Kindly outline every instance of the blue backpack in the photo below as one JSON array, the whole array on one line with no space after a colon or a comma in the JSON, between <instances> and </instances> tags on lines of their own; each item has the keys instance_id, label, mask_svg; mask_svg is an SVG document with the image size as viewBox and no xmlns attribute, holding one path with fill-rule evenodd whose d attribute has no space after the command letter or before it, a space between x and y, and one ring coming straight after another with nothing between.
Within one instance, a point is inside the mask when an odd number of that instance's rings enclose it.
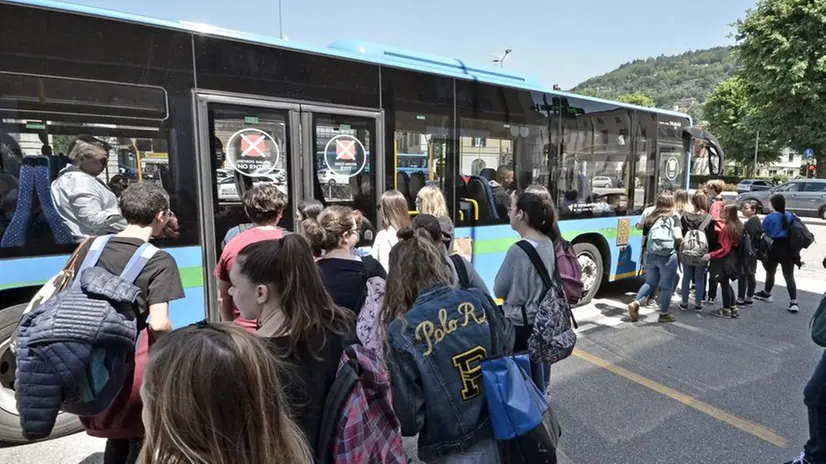
<instances>
[{"instance_id":1,"label":"blue backpack","mask_svg":"<svg viewBox=\"0 0 826 464\"><path fill-rule=\"evenodd\" d=\"M133 255L119 276L113 275L101 267L95 267L111 235L94 239L71 287L48 299L24 316L19 325L16 379L17 405L24 437L31 440L44 438L50 435L59 411L84 416L93 416L101 413L114 401L132 371L138 332L136 305L141 290L133 283L148 262L159 249L145 242Z\"/></svg>"}]
</instances>

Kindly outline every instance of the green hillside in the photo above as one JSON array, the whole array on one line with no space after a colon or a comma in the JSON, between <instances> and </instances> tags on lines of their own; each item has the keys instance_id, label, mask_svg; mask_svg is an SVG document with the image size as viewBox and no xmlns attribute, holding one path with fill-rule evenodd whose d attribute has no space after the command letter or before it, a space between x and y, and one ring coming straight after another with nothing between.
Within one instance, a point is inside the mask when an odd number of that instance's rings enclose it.
<instances>
[{"instance_id":1,"label":"green hillside","mask_svg":"<svg viewBox=\"0 0 826 464\"><path fill-rule=\"evenodd\" d=\"M710 49L691 51L675 56L660 56L655 58L641 59L626 63L611 72L585 80L571 91L615 100L619 95L629 94L638 91L652 98L658 107L672 110L676 107L679 111L688 112L697 120L701 119L701 110L706 98L717 85L732 74L737 65L733 47L718 47Z\"/></svg>"}]
</instances>

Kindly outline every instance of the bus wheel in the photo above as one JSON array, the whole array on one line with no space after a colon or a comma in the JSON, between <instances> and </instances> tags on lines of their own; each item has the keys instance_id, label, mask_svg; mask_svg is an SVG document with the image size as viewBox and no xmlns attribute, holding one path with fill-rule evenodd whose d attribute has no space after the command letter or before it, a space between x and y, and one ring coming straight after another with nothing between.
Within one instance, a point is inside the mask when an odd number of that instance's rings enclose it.
<instances>
[{"instance_id":1,"label":"bus wheel","mask_svg":"<svg viewBox=\"0 0 826 464\"><path fill-rule=\"evenodd\" d=\"M23 303L0 310L0 443L30 443L23 437L18 413L14 388L16 362L15 357L10 348L10 338L20 319L27 303ZM59 413L50 438L55 438L79 432L84 429L76 416L64 413Z\"/></svg>"},{"instance_id":2,"label":"bus wheel","mask_svg":"<svg viewBox=\"0 0 826 464\"><path fill-rule=\"evenodd\" d=\"M598 290L603 279L604 269L601 254L596 246L588 242L574 243L574 249L576 253L582 270L583 297L577 305L584 305L590 302Z\"/></svg>"}]
</instances>

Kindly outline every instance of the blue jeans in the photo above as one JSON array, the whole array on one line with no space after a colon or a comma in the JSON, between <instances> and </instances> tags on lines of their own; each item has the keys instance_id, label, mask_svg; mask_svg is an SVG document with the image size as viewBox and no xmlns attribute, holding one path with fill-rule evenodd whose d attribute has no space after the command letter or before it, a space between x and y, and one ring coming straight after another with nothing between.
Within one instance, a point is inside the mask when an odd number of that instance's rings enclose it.
<instances>
[{"instance_id":1,"label":"blue jeans","mask_svg":"<svg viewBox=\"0 0 826 464\"><path fill-rule=\"evenodd\" d=\"M698 307L702 306L702 300L705 289L705 278L707 270L707 265L691 266L683 263L682 296L682 302L685 306L688 302L690 287L690 283L693 281L695 285L695 306Z\"/></svg>"},{"instance_id":2,"label":"blue jeans","mask_svg":"<svg viewBox=\"0 0 826 464\"><path fill-rule=\"evenodd\" d=\"M492 439L482 441L472 446L466 451L457 453L439 458L428 463L430 464L496 464L500 463L499 449L496 441Z\"/></svg>"},{"instance_id":3,"label":"blue jeans","mask_svg":"<svg viewBox=\"0 0 826 464\"><path fill-rule=\"evenodd\" d=\"M673 253L669 256L663 256L647 253L645 265L646 277L646 281L641 287L635 299L641 303L646 299L657 289L661 288L660 303L660 310L662 314L667 314L669 309L671 297L674 289L673 284L678 265L677 254Z\"/></svg>"}]
</instances>

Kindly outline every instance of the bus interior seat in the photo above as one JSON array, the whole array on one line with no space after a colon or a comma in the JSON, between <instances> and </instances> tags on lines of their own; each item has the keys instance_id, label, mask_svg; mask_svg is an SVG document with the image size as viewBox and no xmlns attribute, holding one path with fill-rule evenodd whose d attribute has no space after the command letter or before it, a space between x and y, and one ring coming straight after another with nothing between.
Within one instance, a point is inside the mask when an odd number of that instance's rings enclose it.
<instances>
[{"instance_id":1,"label":"bus interior seat","mask_svg":"<svg viewBox=\"0 0 826 464\"><path fill-rule=\"evenodd\" d=\"M51 195L51 179L50 172L51 166L49 158L41 155L24 157L19 178L17 205L8 226L4 232L0 244L1 248L22 247L26 245L27 234L32 217L35 193L39 202L40 209L51 231L51 235L56 244L70 244L74 242L73 236L54 206Z\"/></svg>"},{"instance_id":2,"label":"bus interior seat","mask_svg":"<svg viewBox=\"0 0 826 464\"><path fill-rule=\"evenodd\" d=\"M409 180L407 173L401 171L396 173L396 190L397 190L404 195L408 202L408 208L412 210L415 206L415 199L410 197L409 184Z\"/></svg>"},{"instance_id":3,"label":"bus interior seat","mask_svg":"<svg viewBox=\"0 0 826 464\"><path fill-rule=\"evenodd\" d=\"M471 176L467 186L468 196L479 204L479 221L488 221L492 219L499 219L499 216L494 206L494 201L492 191L487 179L481 176Z\"/></svg>"},{"instance_id":4,"label":"bus interior seat","mask_svg":"<svg viewBox=\"0 0 826 464\"><path fill-rule=\"evenodd\" d=\"M489 181L495 181L496 179L496 170L492 168L485 168L480 171L479 175Z\"/></svg>"},{"instance_id":5,"label":"bus interior seat","mask_svg":"<svg viewBox=\"0 0 826 464\"><path fill-rule=\"evenodd\" d=\"M419 192L426 184L426 180L423 172L418 171L411 174L409 184L410 195L414 202Z\"/></svg>"}]
</instances>

